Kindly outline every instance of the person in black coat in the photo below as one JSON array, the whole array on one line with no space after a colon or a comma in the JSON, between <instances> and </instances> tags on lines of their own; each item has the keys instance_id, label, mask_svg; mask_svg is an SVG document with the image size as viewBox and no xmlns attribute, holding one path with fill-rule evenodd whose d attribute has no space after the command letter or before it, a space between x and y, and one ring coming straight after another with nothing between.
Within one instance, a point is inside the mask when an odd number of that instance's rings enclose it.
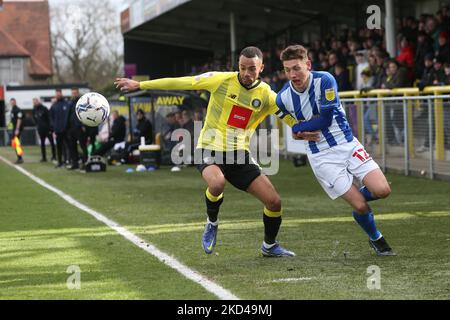
<instances>
[{"instance_id":1,"label":"person in black coat","mask_svg":"<svg viewBox=\"0 0 450 320\"><path fill-rule=\"evenodd\" d=\"M335 77L339 92L340 91L345 91L352 90L352 86L349 79L349 76L347 68L342 64L338 62L335 66Z\"/></svg>"},{"instance_id":2,"label":"person in black coat","mask_svg":"<svg viewBox=\"0 0 450 320\"><path fill-rule=\"evenodd\" d=\"M433 84L434 77L433 58L433 54L428 54L427 56L426 54L424 61L424 65L422 73L420 80L418 84L419 89L422 90L427 86L432 86Z\"/></svg>"},{"instance_id":3,"label":"person in black coat","mask_svg":"<svg viewBox=\"0 0 450 320\"><path fill-rule=\"evenodd\" d=\"M450 44L448 41L448 36L446 32L441 32L439 35L438 42L439 40L439 46L436 57L443 63L450 63Z\"/></svg>"},{"instance_id":4,"label":"person in black coat","mask_svg":"<svg viewBox=\"0 0 450 320\"><path fill-rule=\"evenodd\" d=\"M57 166L58 168L63 166L63 162L62 157L64 150L69 144L67 136L67 131L69 112L69 106L63 97L61 89L56 89L56 100L53 104L50 109L50 114L51 124L53 128L56 135L57 158L58 162Z\"/></svg>"},{"instance_id":5,"label":"person in black coat","mask_svg":"<svg viewBox=\"0 0 450 320\"><path fill-rule=\"evenodd\" d=\"M71 95L71 100L67 103L69 104L68 129L68 136L71 164L69 170L79 169L78 159L79 160L78 146L78 142L82 151L82 169L87 160L87 156L86 135L85 129L76 114L76 105L80 97L78 88L72 88Z\"/></svg>"},{"instance_id":6,"label":"person in black coat","mask_svg":"<svg viewBox=\"0 0 450 320\"><path fill-rule=\"evenodd\" d=\"M137 123L135 128L133 132L134 140L135 143L140 143L142 137L146 138L145 139L145 143L148 144L152 144L153 142L153 131L151 122L145 117L145 112L141 109L139 109L136 114Z\"/></svg>"},{"instance_id":7,"label":"person in black coat","mask_svg":"<svg viewBox=\"0 0 450 320\"><path fill-rule=\"evenodd\" d=\"M119 115L118 111L113 111L112 114L113 122L110 134L107 142L101 145L98 150L97 150L92 154L103 156L117 143L123 142L125 140L126 132L126 119L122 116Z\"/></svg>"},{"instance_id":8,"label":"person in black coat","mask_svg":"<svg viewBox=\"0 0 450 320\"><path fill-rule=\"evenodd\" d=\"M47 162L46 153L45 140L48 139L50 143L51 147L52 155L52 161L56 160L55 153L55 146L52 131L50 119L49 110L40 102L38 98L33 98L33 106L34 106L32 114L36 125L38 134L40 138L41 148L41 162Z\"/></svg>"},{"instance_id":9,"label":"person in black coat","mask_svg":"<svg viewBox=\"0 0 450 320\"><path fill-rule=\"evenodd\" d=\"M15 98L11 98L10 100L11 110L11 122L13 126L12 134L11 135L11 141L17 136L20 140L20 136L23 130L24 126L24 114L22 110L17 106L17 103ZM23 161L22 154L16 149L16 153L17 157L16 164L20 164L24 162Z\"/></svg>"},{"instance_id":10,"label":"person in black coat","mask_svg":"<svg viewBox=\"0 0 450 320\"><path fill-rule=\"evenodd\" d=\"M145 116L145 112L140 108L136 113L136 117L137 121L136 125L133 131L133 138L132 142L126 145L126 158L132 151L137 149L141 143L141 140L143 137L146 145L153 143L153 128L151 123ZM124 159L124 162L127 162L127 159Z\"/></svg>"}]
</instances>

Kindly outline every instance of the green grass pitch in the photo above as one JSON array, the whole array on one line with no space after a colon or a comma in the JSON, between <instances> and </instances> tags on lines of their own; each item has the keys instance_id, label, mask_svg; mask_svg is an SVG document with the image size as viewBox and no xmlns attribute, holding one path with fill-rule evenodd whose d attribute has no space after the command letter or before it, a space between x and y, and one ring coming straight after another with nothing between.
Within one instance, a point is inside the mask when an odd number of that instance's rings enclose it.
<instances>
[{"instance_id":1,"label":"green grass pitch","mask_svg":"<svg viewBox=\"0 0 450 320\"><path fill-rule=\"evenodd\" d=\"M450 183L388 174L393 192L388 199L371 203L379 228L399 256L393 257L377 257L367 243L367 237L352 219L350 207L341 200L331 201L317 183L309 167L295 168L290 162L281 161L279 174L269 177L281 195L284 212L278 241L298 255L294 258L284 259L263 258L259 250L263 235L262 206L257 200L227 184L224 203L221 209L218 242L214 253L208 256L203 252L200 241L205 219L204 191L205 185L195 168L188 168L172 174L167 166L155 172L125 173L128 166L108 167L108 172L88 174L57 169L50 163L39 164L39 148L25 146L25 169L88 206L98 211L243 299L450 299ZM217 299L214 295L162 263L86 213L70 205L62 199L4 163L0 160L0 299ZM72 265L80 266L81 274L81 289L70 291L66 285L68 277L67 268ZM373 265L380 267L380 289L367 289L367 268ZM11 148L0 148L0 155L12 161L16 159Z\"/></svg>"}]
</instances>

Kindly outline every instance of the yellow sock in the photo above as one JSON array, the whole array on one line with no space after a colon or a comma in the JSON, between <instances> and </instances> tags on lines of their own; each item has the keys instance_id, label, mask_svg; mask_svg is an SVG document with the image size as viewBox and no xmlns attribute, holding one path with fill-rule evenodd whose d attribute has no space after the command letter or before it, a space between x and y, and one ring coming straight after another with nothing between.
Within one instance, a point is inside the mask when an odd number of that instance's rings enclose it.
<instances>
[{"instance_id":1,"label":"yellow sock","mask_svg":"<svg viewBox=\"0 0 450 320\"><path fill-rule=\"evenodd\" d=\"M278 211L272 211L268 209L265 206L264 209L264 214L269 217L274 218L281 217L282 213L282 210Z\"/></svg>"},{"instance_id":2,"label":"yellow sock","mask_svg":"<svg viewBox=\"0 0 450 320\"><path fill-rule=\"evenodd\" d=\"M216 202L223 198L223 193L219 194L221 195L216 196L212 195L209 190L209 188L207 188L205 193L207 198L212 202Z\"/></svg>"}]
</instances>

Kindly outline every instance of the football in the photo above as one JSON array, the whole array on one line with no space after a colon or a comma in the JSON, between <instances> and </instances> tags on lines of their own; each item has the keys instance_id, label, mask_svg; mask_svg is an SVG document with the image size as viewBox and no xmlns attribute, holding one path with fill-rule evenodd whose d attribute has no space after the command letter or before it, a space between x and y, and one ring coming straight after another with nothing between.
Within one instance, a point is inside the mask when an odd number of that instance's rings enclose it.
<instances>
[{"instance_id":1,"label":"football","mask_svg":"<svg viewBox=\"0 0 450 320\"><path fill-rule=\"evenodd\" d=\"M91 127L95 127L99 125L105 121L108 117L110 113L110 107L108 102L106 98L102 95L98 93L94 92L90 92L83 95L78 101L76 107L76 114L78 118L83 124Z\"/></svg>"}]
</instances>

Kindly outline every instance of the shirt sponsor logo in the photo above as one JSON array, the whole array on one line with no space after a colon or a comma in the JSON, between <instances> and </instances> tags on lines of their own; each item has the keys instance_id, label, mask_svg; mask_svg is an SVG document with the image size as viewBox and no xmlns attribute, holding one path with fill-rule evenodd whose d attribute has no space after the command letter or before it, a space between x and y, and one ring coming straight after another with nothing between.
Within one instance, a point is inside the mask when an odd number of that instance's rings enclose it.
<instances>
[{"instance_id":1,"label":"shirt sponsor logo","mask_svg":"<svg viewBox=\"0 0 450 320\"><path fill-rule=\"evenodd\" d=\"M248 124L253 111L251 110L240 106L234 105L230 113L228 120L227 125L237 128L244 129L246 128Z\"/></svg>"}]
</instances>

